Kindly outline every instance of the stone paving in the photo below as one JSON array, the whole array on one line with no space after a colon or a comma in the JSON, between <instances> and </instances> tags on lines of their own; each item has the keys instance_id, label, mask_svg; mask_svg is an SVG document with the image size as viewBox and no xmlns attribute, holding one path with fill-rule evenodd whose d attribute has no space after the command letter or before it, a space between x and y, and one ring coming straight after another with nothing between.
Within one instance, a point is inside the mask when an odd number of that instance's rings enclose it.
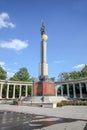
<instances>
[{"instance_id":1,"label":"stone paving","mask_svg":"<svg viewBox=\"0 0 87 130\"><path fill-rule=\"evenodd\" d=\"M28 106L4 105L0 105L0 130L87 130L87 106L67 106L59 108L54 108L56 109L50 108L34 107Z\"/></svg>"}]
</instances>

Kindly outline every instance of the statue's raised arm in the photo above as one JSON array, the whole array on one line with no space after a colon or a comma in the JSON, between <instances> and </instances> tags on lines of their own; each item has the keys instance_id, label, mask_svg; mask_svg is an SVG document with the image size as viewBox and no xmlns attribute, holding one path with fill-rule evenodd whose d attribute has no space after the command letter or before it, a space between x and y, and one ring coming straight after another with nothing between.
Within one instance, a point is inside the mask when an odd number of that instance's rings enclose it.
<instances>
[{"instance_id":1,"label":"statue's raised arm","mask_svg":"<svg viewBox=\"0 0 87 130\"><path fill-rule=\"evenodd\" d=\"M46 34L44 23L45 22L42 22L41 31L41 35Z\"/></svg>"}]
</instances>

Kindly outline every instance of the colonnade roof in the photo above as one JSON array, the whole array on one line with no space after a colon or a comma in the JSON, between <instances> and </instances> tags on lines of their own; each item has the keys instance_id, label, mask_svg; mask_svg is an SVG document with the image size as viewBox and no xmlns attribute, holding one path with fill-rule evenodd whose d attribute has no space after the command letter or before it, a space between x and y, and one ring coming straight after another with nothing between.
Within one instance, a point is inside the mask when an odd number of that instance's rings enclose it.
<instances>
[{"instance_id":1,"label":"colonnade roof","mask_svg":"<svg viewBox=\"0 0 87 130\"><path fill-rule=\"evenodd\" d=\"M60 84L68 84L79 83L83 83L87 82L87 78L81 78L79 79L66 80L61 80L54 83L57 84L59 85Z\"/></svg>"},{"instance_id":2,"label":"colonnade roof","mask_svg":"<svg viewBox=\"0 0 87 130\"><path fill-rule=\"evenodd\" d=\"M3 84L9 84L22 85L32 85L34 83L32 82L20 81L16 81L4 80L0 80L0 83Z\"/></svg>"}]
</instances>

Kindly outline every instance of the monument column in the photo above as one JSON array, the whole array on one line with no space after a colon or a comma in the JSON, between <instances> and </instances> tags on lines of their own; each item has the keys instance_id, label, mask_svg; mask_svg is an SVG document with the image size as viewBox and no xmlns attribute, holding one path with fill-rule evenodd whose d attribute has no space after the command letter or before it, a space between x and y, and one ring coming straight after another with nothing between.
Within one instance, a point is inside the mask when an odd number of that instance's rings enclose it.
<instances>
[{"instance_id":1,"label":"monument column","mask_svg":"<svg viewBox=\"0 0 87 130\"><path fill-rule=\"evenodd\" d=\"M74 94L73 98L76 98L76 92L75 87L75 83L73 83L73 94Z\"/></svg>"},{"instance_id":2,"label":"monument column","mask_svg":"<svg viewBox=\"0 0 87 130\"><path fill-rule=\"evenodd\" d=\"M40 51L40 55L41 53L40 57L39 72L39 81L34 83L33 86L33 95L40 96L44 96L42 95L47 96L55 96L55 85L54 81L51 80L51 78L48 78L48 70L47 57L46 50L47 48L46 47L47 43L46 42L48 38L47 34L46 33L45 27L43 22L42 21L41 32L41 38Z\"/></svg>"},{"instance_id":3,"label":"monument column","mask_svg":"<svg viewBox=\"0 0 87 130\"><path fill-rule=\"evenodd\" d=\"M46 47L46 42L48 38L46 34L44 23L42 21L41 34L41 57L40 61L39 74L39 78L42 80L46 79L44 78L48 76L48 67L47 60Z\"/></svg>"}]
</instances>

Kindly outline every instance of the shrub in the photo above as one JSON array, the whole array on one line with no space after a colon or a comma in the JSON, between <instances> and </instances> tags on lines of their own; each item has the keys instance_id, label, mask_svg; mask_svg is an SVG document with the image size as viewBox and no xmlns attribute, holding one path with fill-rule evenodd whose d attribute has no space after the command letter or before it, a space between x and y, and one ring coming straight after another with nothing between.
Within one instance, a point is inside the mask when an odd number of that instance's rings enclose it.
<instances>
[{"instance_id":1,"label":"shrub","mask_svg":"<svg viewBox=\"0 0 87 130\"><path fill-rule=\"evenodd\" d=\"M74 100L72 101L62 101L59 103L57 103L57 107L60 107L68 105L82 105L87 106L87 101L78 100Z\"/></svg>"}]
</instances>

